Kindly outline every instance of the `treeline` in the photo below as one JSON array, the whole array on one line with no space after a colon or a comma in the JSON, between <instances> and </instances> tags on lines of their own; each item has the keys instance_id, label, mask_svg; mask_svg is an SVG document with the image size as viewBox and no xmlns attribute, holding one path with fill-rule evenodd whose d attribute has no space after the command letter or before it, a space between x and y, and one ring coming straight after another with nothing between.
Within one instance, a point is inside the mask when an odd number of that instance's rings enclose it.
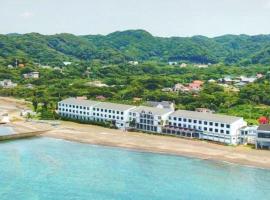
<instances>
[{"instance_id":1,"label":"treeline","mask_svg":"<svg viewBox=\"0 0 270 200\"><path fill-rule=\"evenodd\" d=\"M0 35L0 64L6 65L11 64L15 65L16 59L19 63L28 64L36 62L46 65L58 66L63 65L63 61L82 62L91 62L98 61L106 64L111 63L118 64L132 60L144 61L149 60L156 60L160 62L177 61L195 63L222 63L226 65L231 65L235 64L239 65L262 64L270 64L270 35L246 36L248 35L227 35L219 37L211 38L200 36L196 36L188 38L182 37L173 37L169 38L155 37L143 30L128 30L130 31L116 32L105 36L97 35L76 36L71 34L43 35L37 33Z\"/></svg>"}]
</instances>

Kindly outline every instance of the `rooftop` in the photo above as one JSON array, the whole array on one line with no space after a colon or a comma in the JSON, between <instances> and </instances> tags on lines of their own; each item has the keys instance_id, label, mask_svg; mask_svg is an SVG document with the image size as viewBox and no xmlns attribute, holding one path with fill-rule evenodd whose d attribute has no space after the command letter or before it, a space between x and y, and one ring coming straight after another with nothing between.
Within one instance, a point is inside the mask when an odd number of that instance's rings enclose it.
<instances>
[{"instance_id":1,"label":"rooftop","mask_svg":"<svg viewBox=\"0 0 270 200\"><path fill-rule=\"evenodd\" d=\"M225 115L217 114L202 112L191 111L183 110L179 110L174 112L169 116L176 117L181 117L193 119L210 121L215 122L230 124L234 123L234 122L244 118L238 117Z\"/></svg>"},{"instance_id":2,"label":"rooftop","mask_svg":"<svg viewBox=\"0 0 270 200\"><path fill-rule=\"evenodd\" d=\"M90 107L98 104L101 102L95 101L87 100L75 98L70 98L63 100L59 103L71 104L74 105L86 106Z\"/></svg>"},{"instance_id":3,"label":"rooftop","mask_svg":"<svg viewBox=\"0 0 270 200\"><path fill-rule=\"evenodd\" d=\"M154 107L142 106L140 106L132 110L132 112L139 112L139 113L143 111L145 111L147 113L151 112L152 114L157 115L161 115L159 116L172 112L172 110L170 109L165 109Z\"/></svg>"},{"instance_id":4,"label":"rooftop","mask_svg":"<svg viewBox=\"0 0 270 200\"><path fill-rule=\"evenodd\" d=\"M263 124L259 125L259 126L257 130L260 131L270 131L270 124Z\"/></svg>"},{"instance_id":5,"label":"rooftop","mask_svg":"<svg viewBox=\"0 0 270 200\"><path fill-rule=\"evenodd\" d=\"M109 109L121 111L125 111L129 109L135 108L135 106L131 105L119 104L106 102L102 102L93 106L96 108L98 108Z\"/></svg>"}]
</instances>

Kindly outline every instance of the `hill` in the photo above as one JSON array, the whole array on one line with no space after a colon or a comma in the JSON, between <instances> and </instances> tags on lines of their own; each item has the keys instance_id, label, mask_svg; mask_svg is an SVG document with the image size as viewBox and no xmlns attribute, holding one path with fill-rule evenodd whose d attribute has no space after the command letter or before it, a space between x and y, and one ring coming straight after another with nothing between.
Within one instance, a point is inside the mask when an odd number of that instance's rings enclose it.
<instances>
[{"instance_id":1,"label":"hill","mask_svg":"<svg viewBox=\"0 0 270 200\"><path fill-rule=\"evenodd\" d=\"M179 61L195 63L223 63L228 65L235 64L239 65L258 64L270 64L270 35L259 35L255 36L241 35L228 35L212 38L202 36L186 37L172 37L170 38L156 37L143 30L130 30L121 32L115 32L105 36L101 35L91 35L77 36L70 34L42 35L37 33L0 35L0 63L5 64L14 63L17 58L21 63L28 62L40 62L44 64L58 65L65 61L72 61L76 62L83 61L101 60L105 63L119 63L130 60L158 60L166 62L169 61Z\"/></svg>"}]
</instances>

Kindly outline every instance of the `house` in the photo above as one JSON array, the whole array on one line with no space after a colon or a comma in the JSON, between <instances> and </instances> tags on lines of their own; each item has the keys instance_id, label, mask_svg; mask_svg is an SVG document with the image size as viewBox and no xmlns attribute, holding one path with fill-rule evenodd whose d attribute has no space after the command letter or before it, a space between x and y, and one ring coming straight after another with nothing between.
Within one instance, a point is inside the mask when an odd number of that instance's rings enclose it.
<instances>
[{"instance_id":1,"label":"house","mask_svg":"<svg viewBox=\"0 0 270 200\"><path fill-rule=\"evenodd\" d=\"M66 66L73 64L72 63L72 62L71 62L66 61L62 63Z\"/></svg>"},{"instance_id":2,"label":"house","mask_svg":"<svg viewBox=\"0 0 270 200\"><path fill-rule=\"evenodd\" d=\"M23 64L19 64L18 67L20 68L24 68L26 66Z\"/></svg>"},{"instance_id":3,"label":"house","mask_svg":"<svg viewBox=\"0 0 270 200\"><path fill-rule=\"evenodd\" d=\"M188 67L187 66L187 64L185 63L183 63L179 66L182 68Z\"/></svg>"},{"instance_id":4,"label":"house","mask_svg":"<svg viewBox=\"0 0 270 200\"><path fill-rule=\"evenodd\" d=\"M95 81L85 83L86 86L99 87L110 87L108 85L103 83L100 81L97 80Z\"/></svg>"},{"instance_id":5,"label":"house","mask_svg":"<svg viewBox=\"0 0 270 200\"><path fill-rule=\"evenodd\" d=\"M256 76L257 79L263 78L264 75L260 73L259 72Z\"/></svg>"},{"instance_id":6,"label":"house","mask_svg":"<svg viewBox=\"0 0 270 200\"><path fill-rule=\"evenodd\" d=\"M216 80L212 79L209 79L208 82L211 83L216 83Z\"/></svg>"},{"instance_id":7,"label":"house","mask_svg":"<svg viewBox=\"0 0 270 200\"><path fill-rule=\"evenodd\" d=\"M256 145L256 149L270 149L270 124L263 124L259 125L259 126L257 130Z\"/></svg>"},{"instance_id":8,"label":"house","mask_svg":"<svg viewBox=\"0 0 270 200\"><path fill-rule=\"evenodd\" d=\"M250 77L240 76L238 79L241 81L239 82L248 83L252 83L256 81L258 79L255 77Z\"/></svg>"},{"instance_id":9,"label":"house","mask_svg":"<svg viewBox=\"0 0 270 200\"><path fill-rule=\"evenodd\" d=\"M129 115L130 117L130 122L134 123L134 128L141 131L150 132L160 133L162 132L162 128L165 124L169 114L173 112L174 111L170 109L166 109L155 107L140 106L130 111Z\"/></svg>"},{"instance_id":10,"label":"house","mask_svg":"<svg viewBox=\"0 0 270 200\"><path fill-rule=\"evenodd\" d=\"M240 133L239 129L247 125L243 118L231 116L209 113L183 110L179 110L170 114L168 118L168 124L164 127L162 133L167 134L183 137L195 138L213 141L228 144L238 145L238 138Z\"/></svg>"},{"instance_id":11,"label":"house","mask_svg":"<svg viewBox=\"0 0 270 200\"><path fill-rule=\"evenodd\" d=\"M200 84L190 83L188 86L189 91L197 92L201 90L201 85Z\"/></svg>"},{"instance_id":12,"label":"house","mask_svg":"<svg viewBox=\"0 0 270 200\"><path fill-rule=\"evenodd\" d=\"M138 65L140 63L137 61L129 61L128 63L131 65Z\"/></svg>"},{"instance_id":13,"label":"house","mask_svg":"<svg viewBox=\"0 0 270 200\"><path fill-rule=\"evenodd\" d=\"M179 92L189 92L189 88L180 83L179 83L175 84L175 85L173 89L173 91L177 92L181 91Z\"/></svg>"},{"instance_id":14,"label":"house","mask_svg":"<svg viewBox=\"0 0 270 200\"><path fill-rule=\"evenodd\" d=\"M39 72L29 72L31 73L23 74L23 77L26 79L38 79L39 77Z\"/></svg>"},{"instance_id":15,"label":"house","mask_svg":"<svg viewBox=\"0 0 270 200\"><path fill-rule=\"evenodd\" d=\"M147 106L160 108L164 109L168 109L175 110L175 104L173 102L167 101L155 102L157 101L147 101L146 104Z\"/></svg>"},{"instance_id":16,"label":"house","mask_svg":"<svg viewBox=\"0 0 270 200\"><path fill-rule=\"evenodd\" d=\"M179 62L171 61L167 63L171 66L179 65L178 64L178 63Z\"/></svg>"},{"instance_id":17,"label":"house","mask_svg":"<svg viewBox=\"0 0 270 200\"><path fill-rule=\"evenodd\" d=\"M5 89L17 87L17 84L12 82L12 81L8 79L4 79L6 80L0 81L0 87L5 88Z\"/></svg>"}]
</instances>

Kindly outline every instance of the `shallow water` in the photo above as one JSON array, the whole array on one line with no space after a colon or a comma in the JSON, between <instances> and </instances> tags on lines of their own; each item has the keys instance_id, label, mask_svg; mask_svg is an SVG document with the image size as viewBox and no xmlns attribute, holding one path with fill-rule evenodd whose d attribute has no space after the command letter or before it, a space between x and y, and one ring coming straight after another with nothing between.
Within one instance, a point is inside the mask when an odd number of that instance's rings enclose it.
<instances>
[{"instance_id":1,"label":"shallow water","mask_svg":"<svg viewBox=\"0 0 270 200\"><path fill-rule=\"evenodd\" d=\"M10 127L8 127L0 126L0 136L14 134L14 132L12 128Z\"/></svg>"},{"instance_id":2,"label":"shallow water","mask_svg":"<svg viewBox=\"0 0 270 200\"><path fill-rule=\"evenodd\" d=\"M270 170L265 170L202 160L182 157L131 151L122 149L83 144L47 138L37 138L39 139L23 140L11 142L0 143L0 200L87 200L91 199L98 200L127 200L131 199L136 200L146 200L197 199L204 199L209 200L213 199L224 200L228 199L259 200L269 199L270 191Z\"/></svg>"}]
</instances>

